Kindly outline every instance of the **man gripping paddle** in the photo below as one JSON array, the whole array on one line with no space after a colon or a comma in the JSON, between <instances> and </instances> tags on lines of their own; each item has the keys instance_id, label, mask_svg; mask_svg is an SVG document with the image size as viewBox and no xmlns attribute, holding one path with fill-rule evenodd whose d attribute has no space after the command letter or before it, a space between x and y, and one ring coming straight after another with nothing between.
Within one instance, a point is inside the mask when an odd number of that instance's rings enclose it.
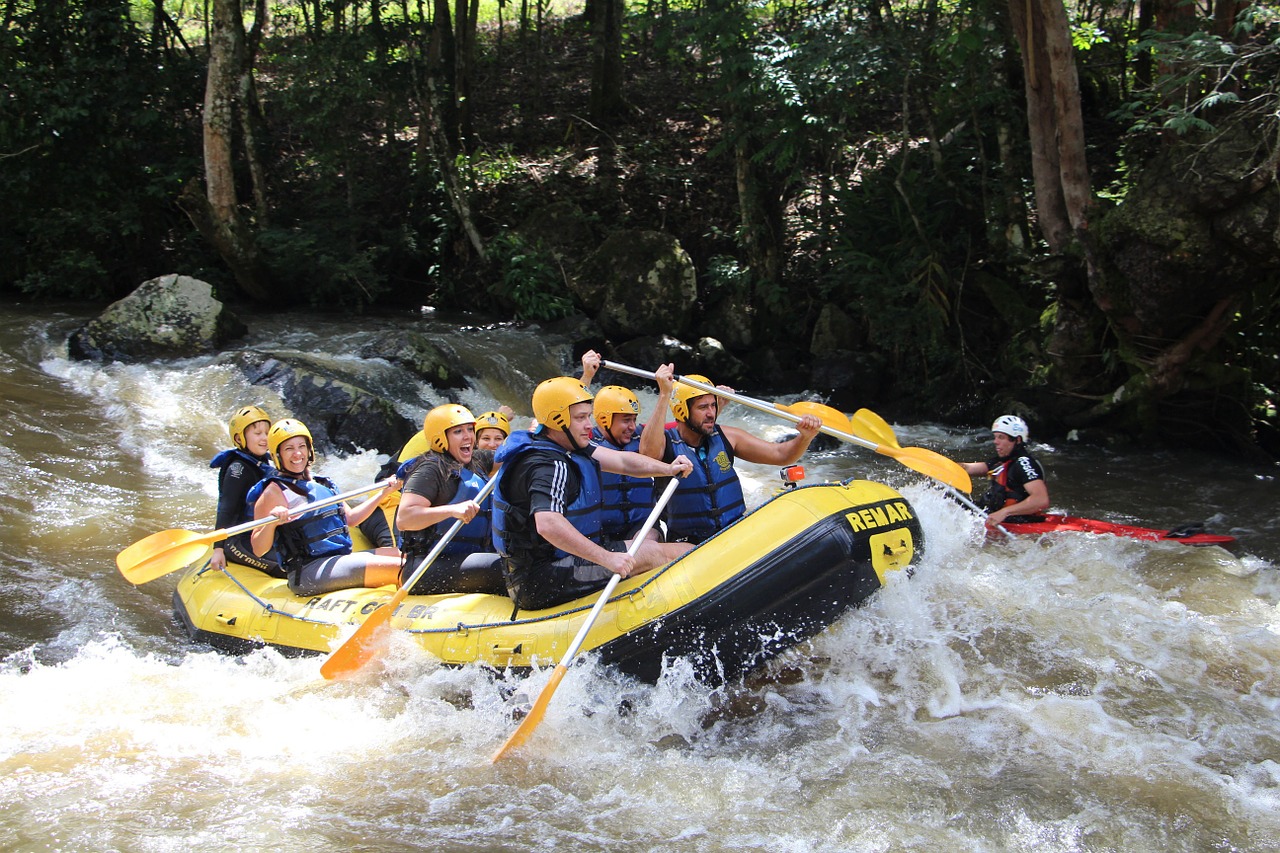
<instances>
[{"instance_id":1,"label":"man gripping paddle","mask_svg":"<svg viewBox=\"0 0 1280 853\"><path fill-rule=\"evenodd\" d=\"M768 442L736 427L718 425L719 404L717 396L686 384L675 382L673 365L667 363L653 374L659 388L658 410L668 400L676 425L664 431L649 429L642 434L640 448L642 454L668 462L683 458L689 460L693 473L682 481L671 502L668 521L668 540L698 544L745 515L745 500L734 462L736 458L760 464L786 466L798 461L822 427L822 420L811 414L804 415L795 424L800 434L780 443ZM703 377L690 376L706 385L712 384Z\"/></svg>"}]
</instances>

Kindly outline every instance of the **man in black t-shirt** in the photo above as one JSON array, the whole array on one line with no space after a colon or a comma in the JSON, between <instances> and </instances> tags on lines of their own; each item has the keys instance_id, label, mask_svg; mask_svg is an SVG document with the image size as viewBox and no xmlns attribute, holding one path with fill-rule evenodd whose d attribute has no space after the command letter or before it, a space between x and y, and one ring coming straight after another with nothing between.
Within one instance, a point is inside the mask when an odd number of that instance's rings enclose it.
<instances>
[{"instance_id":1,"label":"man in black t-shirt","mask_svg":"<svg viewBox=\"0 0 1280 853\"><path fill-rule=\"evenodd\" d=\"M988 475L992 480L984 502L987 513L986 523L988 527L995 527L1007 521L1013 523L1033 521L1049 507L1050 500L1042 466L1025 448L1030 432L1023 418L1004 414L991 425L997 457L987 462L964 463L962 467L973 476Z\"/></svg>"},{"instance_id":2,"label":"man in black t-shirt","mask_svg":"<svg viewBox=\"0 0 1280 853\"><path fill-rule=\"evenodd\" d=\"M533 411L540 425L536 433L514 432L496 454L503 471L494 497L493 542L505 559L507 591L520 610L536 610L551 607L605 587L612 573L626 577L656 568L689 551L689 546L645 540L632 555L627 553L629 543L608 539L603 533L600 470L640 477L685 476L691 467L686 459L667 464L638 454L592 445L592 395L576 378L560 377L541 383L533 394Z\"/></svg>"}]
</instances>

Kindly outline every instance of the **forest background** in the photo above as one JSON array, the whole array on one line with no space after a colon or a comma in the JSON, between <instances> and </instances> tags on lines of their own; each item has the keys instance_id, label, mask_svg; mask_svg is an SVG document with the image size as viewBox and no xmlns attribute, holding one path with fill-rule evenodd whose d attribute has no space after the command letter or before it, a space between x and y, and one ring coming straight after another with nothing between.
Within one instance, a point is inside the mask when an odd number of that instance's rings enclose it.
<instances>
[{"instance_id":1,"label":"forest background","mask_svg":"<svg viewBox=\"0 0 1280 853\"><path fill-rule=\"evenodd\" d=\"M1039 435L1099 435L1280 456L1276 394L1280 387L1280 15L1273 6L1216 0L952 0L585 0L275 0L4 0L0 41L0 293L27 299L104 302L125 295L146 279L174 271L212 282L222 299L264 307L374 312L430 305L518 321L551 322L584 310L572 281L608 233L663 232L678 241L698 274L691 328L720 339L752 369L752 390L790 383L818 390L833 364L859 375L859 404L898 415L972 424L1006 409L1031 417Z\"/></svg>"}]
</instances>

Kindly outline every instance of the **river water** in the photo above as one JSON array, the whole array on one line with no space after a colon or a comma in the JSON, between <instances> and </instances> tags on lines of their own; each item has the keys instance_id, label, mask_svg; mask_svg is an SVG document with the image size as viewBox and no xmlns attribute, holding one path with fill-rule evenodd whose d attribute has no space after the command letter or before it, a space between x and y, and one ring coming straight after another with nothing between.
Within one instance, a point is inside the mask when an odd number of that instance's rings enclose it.
<instances>
[{"instance_id":1,"label":"river water","mask_svg":"<svg viewBox=\"0 0 1280 853\"><path fill-rule=\"evenodd\" d=\"M546 685L549 669L522 681L471 668L447 670L404 642L349 683L325 682L314 659L288 659L270 650L232 658L191 643L171 617L174 575L134 588L115 570L114 553L157 529L210 529L217 485L206 461L226 444L224 420L243 401L281 412L280 402L209 359L137 366L76 364L65 359L65 335L92 315L86 309L0 305L0 382L7 405L0 436L0 850L725 850L1256 851L1280 849L1280 587L1276 471L1191 454L1039 445L1056 510L1162 527L1198 520L1241 538L1239 553L1080 535L988 544L975 517L897 463L854 446L808 454L809 483L857 476L891 483L916 506L927 545L913 577L897 577L863 607L745 683L709 690L676 661L656 686L634 683L583 660L566 676L533 739L495 766L488 759L514 727L513 713ZM243 346L318 351L348 360L365 336L396 326L439 331L475 369L466 403L486 409L499 399L523 414L534 382L571 367L565 343L532 329L466 328L426 314L396 318L259 318ZM895 424L902 445L930 447L956 459L986 458L980 432ZM348 486L371 479L380 460L370 452L321 460L320 468ZM744 464L750 503L760 503L779 483L777 471ZM734 406L725 419L768 436L784 433L786 425ZM440 397L425 387L395 398L415 421ZM638 386L647 415L655 396Z\"/></svg>"}]
</instances>

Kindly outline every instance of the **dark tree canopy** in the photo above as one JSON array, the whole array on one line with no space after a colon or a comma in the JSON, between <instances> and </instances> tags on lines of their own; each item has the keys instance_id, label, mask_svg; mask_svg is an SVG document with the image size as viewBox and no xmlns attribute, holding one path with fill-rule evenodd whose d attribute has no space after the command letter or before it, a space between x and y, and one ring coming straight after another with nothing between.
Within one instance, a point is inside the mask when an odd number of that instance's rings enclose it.
<instances>
[{"instance_id":1,"label":"dark tree canopy","mask_svg":"<svg viewBox=\"0 0 1280 853\"><path fill-rule=\"evenodd\" d=\"M691 327L722 340L758 380L809 386L840 404L973 424L1007 409L1034 417L1042 434L1092 430L1210 445L1275 446L1280 278L1280 20L1272 4L1014 2L792 2L500 3L491 17L477 2L322 2L9 0L0 34L0 186L6 201L0 291L44 298L115 299L155 275L177 271L210 280L225 297L350 310L431 304L551 321L585 307L577 275L609 234L628 229L672 234L696 266L698 298Z\"/></svg>"}]
</instances>

